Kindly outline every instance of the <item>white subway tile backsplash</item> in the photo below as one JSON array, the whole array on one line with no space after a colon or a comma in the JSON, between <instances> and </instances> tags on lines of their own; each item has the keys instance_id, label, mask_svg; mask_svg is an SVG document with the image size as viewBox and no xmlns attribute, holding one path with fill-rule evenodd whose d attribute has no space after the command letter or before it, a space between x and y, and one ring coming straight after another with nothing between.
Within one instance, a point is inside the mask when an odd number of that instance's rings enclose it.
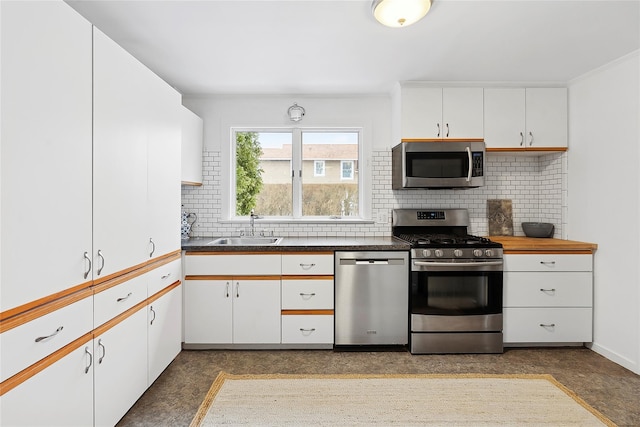
<instances>
[{"instance_id":1,"label":"white subway tile backsplash","mask_svg":"<svg viewBox=\"0 0 640 427\"><path fill-rule=\"evenodd\" d=\"M537 157L521 156L487 155L486 162L487 177L484 187L473 189L429 190L425 189L391 190L391 150L381 150L372 152L371 210L373 223L338 224L316 223L287 224L267 223L261 229L273 230L274 234L286 236L387 236L391 234L391 223L377 223L378 213L384 210L390 218L392 208L465 208L469 210L471 221L470 234L486 235L488 231L486 212L486 199L512 199L514 231L515 235L523 235L520 223L526 221L552 222L555 226L555 237L564 237L567 196L567 166L566 153L555 153ZM236 234L246 226L221 222L222 210L220 164L220 152L208 151L203 154L203 185L199 187L182 186L182 202L185 210L196 213L198 218L191 235L197 237Z\"/></svg>"}]
</instances>

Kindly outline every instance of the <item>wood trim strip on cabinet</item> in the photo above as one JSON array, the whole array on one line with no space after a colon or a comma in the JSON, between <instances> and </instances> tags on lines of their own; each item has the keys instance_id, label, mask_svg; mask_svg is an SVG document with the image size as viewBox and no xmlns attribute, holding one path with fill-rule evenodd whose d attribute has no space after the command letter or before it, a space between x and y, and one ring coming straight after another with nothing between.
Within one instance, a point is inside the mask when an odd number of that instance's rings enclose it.
<instances>
[{"instance_id":1,"label":"wood trim strip on cabinet","mask_svg":"<svg viewBox=\"0 0 640 427\"><path fill-rule=\"evenodd\" d=\"M181 183L181 185L199 186L201 186L204 184L200 182L186 181L182 180Z\"/></svg>"},{"instance_id":2,"label":"wood trim strip on cabinet","mask_svg":"<svg viewBox=\"0 0 640 427\"><path fill-rule=\"evenodd\" d=\"M551 254L562 255L571 254L592 255L593 251L589 249L579 250L561 250L555 249L557 250L551 249L545 250L541 249L531 250L516 250L504 249L503 252L505 254Z\"/></svg>"},{"instance_id":3,"label":"wood trim strip on cabinet","mask_svg":"<svg viewBox=\"0 0 640 427\"><path fill-rule=\"evenodd\" d=\"M93 330L94 336L95 337L99 336L123 321L138 311L147 306L147 298L134 306L113 318L104 323Z\"/></svg>"},{"instance_id":4,"label":"wood trim strip on cabinet","mask_svg":"<svg viewBox=\"0 0 640 427\"><path fill-rule=\"evenodd\" d=\"M48 356L19 372L13 376L0 383L0 396L8 392L50 366L67 355L89 342L93 339L93 332L89 332L56 351Z\"/></svg>"},{"instance_id":5,"label":"wood trim strip on cabinet","mask_svg":"<svg viewBox=\"0 0 640 427\"><path fill-rule=\"evenodd\" d=\"M506 153L539 152L564 152L568 151L568 147L534 147L520 148L498 147L487 147L485 152L502 152Z\"/></svg>"},{"instance_id":6,"label":"wood trim strip on cabinet","mask_svg":"<svg viewBox=\"0 0 640 427\"><path fill-rule=\"evenodd\" d=\"M147 303L149 304L156 301L157 300L174 289L181 285L183 283L179 280L178 280L155 294L151 296L147 299Z\"/></svg>"},{"instance_id":7,"label":"wood trim strip on cabinet","mask_svg":"<svg viewBox=\"0 0 640 427\"><path fill-rule=\"evenodd\" d=\"M230 251L187 251L184 253L188 256L197 256L220 255L279 255L282 253L278 250L268 251L238 251L232 250Z\"/></svg>"},{"instance_id":8,"label":"wood trim strip on cabinet","mask_svg":"<svg viewBox=\"0 0 640 427\"><path fill-rule=\"evenodd\" d=\"M290 251L288 252L282 252L280 253L284 256L293 255L329 255L333 257L335 252L331 251Z\"/></svg>"},{"instance_id":9,"label":"wood trim strip on cabinet","mask_svg":"<svg viewBox=\"0 0 640 427\"><path fill-rule=\"evenodd\" d=\"M21 313L5 320L0 321L0 333L3 333L9 330L22 325L45 315L53 312L86 298L93 296L93 291L90 287L79 291L73 294L59 298L38 306L30 310Z\"/></svg>"},{"instance_id":10,"label":"wood trim strip on cabinet","mask_svg":"<svg viewBox=\"0 0 640 427\"><path fill-rule=\"evenodd\" d=\"M146 269L142 268L141 269L133 270L106 281L96 284L93 288L94 294L97 294L122 283L132 279L140 276L146 273Z\"/></svg>"},{"instance_id":11,"label":"wood trim strip on cabinet","mask_svg":"<svg viewBox=\"0 0 640 427\"><path fill-rule=\"evenodd\" d=\"M281 315L334 315L334 310L322 309L317 309L313 310L281 310Z\"/></svg>"},{"instance_id":12,"label":"wood trim strip on cabinet","mask_svg":"<svg viewBox=\"0 0 640 427\"><path fill-rule=\"evenodd\" d=\"M181 258L181 250L177 250L161 256L148 261L147 262L147 270L150 271L156 268L174 261Z\"/></svg>"},{"instance_id":13,"label":"wood trim strip on cabinet","mask_svg":"<svg viewBox=\"0 0 640 427\"><path fill-rule=\"evenodd\" d=\"M258 275L254 276L250 275L189 275L185 276L185 280L281 280L282 276L278 275Z\"/></svg>"},{"instance_id":14,"label":"wood trim strip on cabinet","mask_svg":"<svg viewBox=\"0 0 640 427\"><path fill-rule=\"evenodd\" d=\"M56 300L66 297L82 290L87 289L92 286L92 282L88 281L74 287L69 288L54 294L38 299L17 307L5 311L0 314L0 322L4 321L4 320L36 308L43 305L48 304Z\"/></svg>"},{"instance_id":15,"label":"wood trim strip on cabinet","mask_svg":"<svg viewBox=\"0 0 640 427\"><path fill-rule=\"evenodd\" d=\"M281 280L334 280L334 276L332 275L283 275Z\"/></svg>"},{"instance_id":16,"label":"wood trim strip on cabinet","mask_svg":"<svg viewBox=\"0 0 640 427\"><path fill-rule=\"evenodd\" d=\"M105 282L113 279L125 274L138 270L143 270L147 265L147 261L114 273L108 275L100 278L94 279L93 284L98 285ZM143 274L146 271L142 271Z\"/></svg>"}]
</instances>

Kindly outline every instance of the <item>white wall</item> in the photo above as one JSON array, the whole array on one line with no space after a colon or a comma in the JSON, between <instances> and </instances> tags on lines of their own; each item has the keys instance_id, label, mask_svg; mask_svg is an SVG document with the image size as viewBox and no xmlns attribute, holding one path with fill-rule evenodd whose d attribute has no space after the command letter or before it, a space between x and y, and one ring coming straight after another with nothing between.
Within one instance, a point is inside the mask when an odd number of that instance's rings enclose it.
<instances>
[{"instance_id":1,"label":"white wall","mask_svg":"<svg viewBox=\"0 0 640 427\"><path fill-rule=\"evenodd\" d=\"M640 53L636 52L571 82L569 89L569 126L570 144L568 154L568 194L567 235L571 238L595 242L599 245L594 260L594 335L593 350L639 374L640 372L640 171L640 84Z\"/></svg>"}]
</instances>

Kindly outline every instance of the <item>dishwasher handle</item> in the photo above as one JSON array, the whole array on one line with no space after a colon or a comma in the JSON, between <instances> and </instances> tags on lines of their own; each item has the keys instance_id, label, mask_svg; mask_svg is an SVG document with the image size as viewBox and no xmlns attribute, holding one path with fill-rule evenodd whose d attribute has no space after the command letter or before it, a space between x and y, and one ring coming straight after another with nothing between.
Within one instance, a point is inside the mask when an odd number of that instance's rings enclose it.
<instances>
[{"instance_id":1,"label":"dishwasher handle","mask_svg":"<svg viewBox=\"0 0 640 427\"><path fill-rule=\"evenodd\" d=\"M387 259L359 259L355 260L355 265L381 265L379 264L385 265L389 265L389 260Z\"/></svg>"},{"instance_id":2,"label":"dishwasher handle","mask_svg":"<svg viewBox=\"0 0 640 427\"><path fill-rule=\"evenodd\" d=\"M356 265L360 266L385 265L405 265L406 263L404 259L400 258L390 258L386 259L380 258L339 258L339 265Z\"/></svg>"}]
</instances>

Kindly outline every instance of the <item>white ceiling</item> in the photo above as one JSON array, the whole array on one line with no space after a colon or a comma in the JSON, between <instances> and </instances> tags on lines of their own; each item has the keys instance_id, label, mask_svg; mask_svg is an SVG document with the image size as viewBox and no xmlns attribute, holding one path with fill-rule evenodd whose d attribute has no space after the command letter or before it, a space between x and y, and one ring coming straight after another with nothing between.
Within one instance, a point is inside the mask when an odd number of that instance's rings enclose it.
<instances>
[{"instance_id":1,"label":"white ceiling","mask_svg":"<svg viewBox=\"0 0 640 427\"><path fill-rule=\"evenodd\" d=\"M239 0L159 1L67 0L70 5L183 94L355 94L387 92L396 81L529 82L564 83L613 60L640 48L640 1L550 0L434 0L431 12L421 21L404 29L387 28L376 22L371 13L371 0Z\"/></svg>"}]
</instances>

